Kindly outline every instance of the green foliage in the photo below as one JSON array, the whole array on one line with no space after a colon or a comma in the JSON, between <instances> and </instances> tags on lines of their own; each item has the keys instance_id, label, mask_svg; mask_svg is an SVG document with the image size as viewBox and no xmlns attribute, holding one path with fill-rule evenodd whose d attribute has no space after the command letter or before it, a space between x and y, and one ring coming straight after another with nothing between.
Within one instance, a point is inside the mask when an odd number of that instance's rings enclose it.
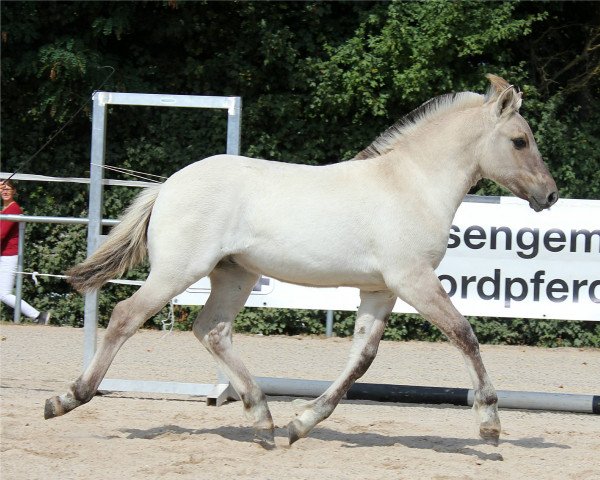
<instances>
[{"instance_id":1,"label":"green foliage","mask_svg":"<svg viewBox=\"0 0 600 480\"><path fill-rule=\"evenodd\" d=\"M306 334L321 335L325 333L325 313L320 311L281 309L261 309L245 308L237 317L235 321L234 328L238 331L257 334L268 335L274 334L279 335L285 334L289 335Z\"/></svg>"},{"instance_id":2,"label":"green foliage","mask_svg":"<svg viewBox=\"0 0 600 480\"><path fill-rule=\"evenodd\" d=\"M490 344L525 345L536 345L548 347L600 347L600 323L594 322L518 319L501 319L473 317L469 319L480 342Z\"/></svg>"},{"instance_id":3,"label":"green foliage","mask_svg":"<svg viewBox=\"0 0 600 480\"><path fill-rule=\"evenodd\" d=\"M600 347L600 324L596 322L588 322L518 319L503 319L472 317L469 320L480 342L485 344L534 345L549 347ZM239 332L268 335L273 334L296 335L300 333L314 335L324 335L326 312L320 311L277 309L255 309L245 308L237 318L234 327ZM419 315L409 314L391 314L384 335L384 340L407 341L413 340L438 341L446 341L445 336L436 327L425 321ZM354 330L355 312L343 312L335 311L334 315L333 332L335 336L345 337L352 336Z\"/></svg>"},{"instance_id":4,"label":"green foliage","mask_svg":"<svg viewBox=\"0 0 600 480\"><path fill-rule=\"evenodd\" d=\"M491 72L504 76L524 90L524 111L563 197L600 198L600 101L598 75L600 71L600 10L595 2L451 2L435 0L426 2L2 2L1 154L3 171L79 177L89 176L90 105L85 108L51 144L30 161L31 155L64 125L107 76L109 64L116 72L102 89L110 91L241 96L243 100L242 154L293 162L324 164L350 158L393 122L429 98L453 90L485 90L484 73ZM194 161L225 150L226 116L223 112L114 106L109 112L106 163L165 176ZM598 345L598 328L588 323L487 319L473 319L474 327L484 342ZM26 269L58 274L85 257L86 232L83 227L34 224L27 227ZM28 214L86 217L87 187L69 184L19 182L19 200ZM239 317L235 328L256 333L324 333L324 312L246 309ZM38 287L26 280L24 296L41 308L51 308L61 324L82 324L82 299L61 280L43 279ZM417 317L393 315L385 338L440 340L441 334ZM103 216L116 219L136 193L134 189L106 187ZM134 287L110 285L103 290L100 301L101 321L105 325L115 302L130 295ZM354 315L336 311L335 334L351 335ZM175 306L176 328L189 328L197 309ZM490 194L507 193L491 182L483 182L471 193ZM158 328L169 314L166 307L147 325ZM127 278L144 279L147 265L129 273Z\"/></svg>"},{"instance_id":5,"label":"green foliage","mask_svg":"<svg viewBox=\"0 0 600 480\"><path fill-rule=\"evenodd\" d=\"M600 198L600 160L599 156L600 148L600 110L595 109L582 115L583 106L575 104L571 106L560 92L547 101L542 107L542 114L536 130L540 149L545 152L554 174L562 180L560 191L564 197L580 197L584 191L587 198Z\"/></svg>"}]
</instances>

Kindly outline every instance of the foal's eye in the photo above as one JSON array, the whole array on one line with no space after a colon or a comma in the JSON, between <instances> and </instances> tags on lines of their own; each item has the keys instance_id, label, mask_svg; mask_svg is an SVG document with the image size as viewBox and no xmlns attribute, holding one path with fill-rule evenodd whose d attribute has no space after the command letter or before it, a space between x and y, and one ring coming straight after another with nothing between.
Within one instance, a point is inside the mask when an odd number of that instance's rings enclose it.
<instances>
[{"instance_id":1,"label":"foal's eye","mask_svg":"<svg viewBox=\"0 0 600 480\"><path fill-rule=\"evenodd\" d=\"M515 149L519 150L525 148L527 144L526 140L522 138L513 138L512 141L515 148Z\"/></svg>"}]
</instances>

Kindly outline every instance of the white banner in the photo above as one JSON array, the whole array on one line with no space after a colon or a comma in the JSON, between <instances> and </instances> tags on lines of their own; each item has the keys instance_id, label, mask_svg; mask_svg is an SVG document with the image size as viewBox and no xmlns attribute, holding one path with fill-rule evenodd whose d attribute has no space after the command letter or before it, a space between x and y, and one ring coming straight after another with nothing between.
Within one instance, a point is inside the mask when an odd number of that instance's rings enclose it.
<instances>
[{"instance_id":1,"label":"white banner","mask_svg":"<svg viewBox=\"0 0 600 480\"><path fill-rule=\"evenodd\" d=\"M526 202L513 197L502 197L495 203L465 201L457 211L450 234L447 253L437 271L444 287L460 312L465 315L528 318L542 318L576 320L600 320L600 201L562 199L549 210L537 213L530 209ZM355 310L359 303L359 290L351 288L315 288L296 286L262 276L245 305L253 307L266 307L334 310ZM185 305L204 305L210 291L210 281L205 277L174 299L174 303ZM399 300L393 311L409 313L415 310ZM482 197L493 202L494 198Z\"/></svg>"}]
</instances>

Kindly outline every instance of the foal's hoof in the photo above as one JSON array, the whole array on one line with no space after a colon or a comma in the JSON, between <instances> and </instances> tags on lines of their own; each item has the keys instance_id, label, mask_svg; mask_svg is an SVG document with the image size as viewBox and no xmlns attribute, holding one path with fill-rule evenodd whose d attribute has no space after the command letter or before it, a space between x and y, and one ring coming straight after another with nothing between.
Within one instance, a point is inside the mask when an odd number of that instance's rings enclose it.
<instances>
[{"instance_id":1,"label":"foal's hoof","mask_svg":"<svg viewBox=\"0 0 600 480\"><path fill-rule=\"evenodd\" d=\"M498 446L499 442L500 430L496 427L490 427L480 426L480 436L486 443L494 446Z\"/></svg>"},{"instance_id":2,"label":"foal's hoof","mask_svg":"<svg viewBox=\"0 0 600 480\"><path fill-rule=\"evenodd\" d=\"M308 433L298 419L295 419L288 424L288 433L289 445L291 445L301 438L304 438Z\"/></svg>"},{"instance_id":3,"label":"foal's hoof","mask_svg":"<svg viewBox=\"0 0 600 480\"><path fill-rule=\"evenodd\" d=\"M54 396L46 400L45 404L44 413L44 418L48 419L63 415L66 413L64 409L58 396Z\"/></svg>"},{"instance_id":4,"label":"foal's hoof","mask_svg":"<svg viewBox=\"0 0 600 480\"><path fill-rule=\"evenodd\" d=\"M259 429L255 430L255 434L254 441L267 450L272 450L276 448L274 437L274 428L267 428L265 429Z\"/></svg>"}]
</instances>

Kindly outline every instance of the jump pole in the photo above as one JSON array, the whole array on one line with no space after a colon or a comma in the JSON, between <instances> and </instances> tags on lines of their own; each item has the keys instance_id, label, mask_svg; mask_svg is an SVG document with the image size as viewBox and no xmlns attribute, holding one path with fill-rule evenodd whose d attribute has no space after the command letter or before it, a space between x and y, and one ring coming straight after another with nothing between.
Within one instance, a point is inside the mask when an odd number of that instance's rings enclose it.
<instances>
[{"instance_id":1,"label":"jump pole","mask_svg":"<svg viewBox=\"0 0 600 480\"><path fill-rule=\"evenodd\" d=\"M463 388L456 388L360 383L356 383L349 390L344 398L350 400L368 400L380 402L412 403L421 404L448 404L462 406L473 406L474 390ZM600 414L600 395L591 395L499 390L498 395L498 406L501 408L572 412L594 414ZM266 395L274 396L319 397L333 382L282 378L257 377L256 381Z\"/></svg>"}]
</instances>

